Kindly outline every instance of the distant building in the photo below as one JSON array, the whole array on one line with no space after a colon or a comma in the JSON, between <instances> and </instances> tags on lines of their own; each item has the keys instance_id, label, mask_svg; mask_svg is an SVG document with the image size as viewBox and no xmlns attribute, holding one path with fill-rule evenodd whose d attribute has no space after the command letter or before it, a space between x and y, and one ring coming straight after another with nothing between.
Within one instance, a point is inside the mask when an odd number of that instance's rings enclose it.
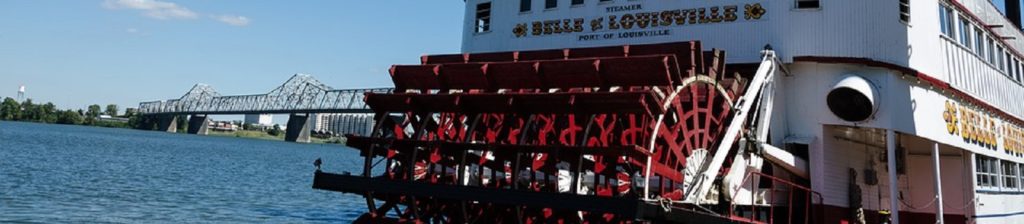
<instances>
[{"instance_id":1,"label":"distant building","mask_svg":"<svg viewBox=\"0 0 1024 224\"><path fill-rule=\"evenodd\" d=\"M125 123L129 122L129 118L119 117L113 117L109 115L101 115L97 117L98 122L99 121L108 122L112 122Z\"/></svg>"},{"instance_id":2,"label":"distant building","mask_svg":"<svg viewBox=\"0 0 1024 224\"><path fill-rule=\"evenodd\" d=\"M312 114L311 128L312 132L329 133L341 135L348 134L355 134L367 136L372 128L373 124L373 114Z\"/></svg>"},{"instance_id":3,"label":"distant building","mask_svg":"<svg viewBox=\"0 0 1024 224\"><path fill-rule=\"evenodd\" d=\"M244 117L244 122L250 124L255 124L264 125L268 126L273 125L272 116L273 115L267 114L246 114Z\"/></svg>"}]
</instances>

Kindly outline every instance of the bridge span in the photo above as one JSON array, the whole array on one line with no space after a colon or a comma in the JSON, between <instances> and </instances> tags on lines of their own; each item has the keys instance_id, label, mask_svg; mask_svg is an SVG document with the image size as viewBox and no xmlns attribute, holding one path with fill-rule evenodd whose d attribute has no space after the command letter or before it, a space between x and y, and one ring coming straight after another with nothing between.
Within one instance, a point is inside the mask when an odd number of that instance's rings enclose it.
<instances>
[{"instance_id":1,"label":"bridge span","mask_svg":"<svg viewBox=\"0 0 1024 224\"><path fill-rule=\"evenodd\" d=\"M177 116L189 116L188 133L205 135L207 132L208 115L277 114L290 114L286 130L285 140L296 142L309 142L311 126L311 114L324 113L372 114L372 110L363 102L363 97L366 92L385 93L392 92L394 88L352 89L334 89L305 74L296 74L281 85L265 94L223 96L207 84L197 84L180 98L140 103L138 111L152 121L158 130L172 132L177 131Z\"/></svg>"}]
</instances>

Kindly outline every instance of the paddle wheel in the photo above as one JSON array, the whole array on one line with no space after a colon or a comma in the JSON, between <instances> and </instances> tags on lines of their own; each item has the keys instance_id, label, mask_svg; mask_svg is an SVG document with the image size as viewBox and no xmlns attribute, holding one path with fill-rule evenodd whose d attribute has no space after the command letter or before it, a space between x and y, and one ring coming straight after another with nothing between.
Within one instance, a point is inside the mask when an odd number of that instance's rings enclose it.
<instances>
[{"instance_id":1,"label":"paddle wheel","mask_svg":"<svg viewBox=\"0 0 1024 224\"><path fill-rule=\"evenodd\" d=\"M747 113L758 94L744 94L749 91L759 92L775 63L770 51L752 83L739 75L726 73L725 53L719 50L703 51L699 41L590 48L423 56L421 65L397 65L389 69L396 88L393 94L368 93L364 99L377 115L371 136L347 136L350 147L360 150L365 159L362 175L341 175L317 172L314 188L362 194L369 209L357 222L505 223L619 223L659 219L674 215L707 220L728 221L693 208L700 205L712 187L713 177L725 175L738 147L739 132L748 130Z\"/></svg>"}]
</instances>

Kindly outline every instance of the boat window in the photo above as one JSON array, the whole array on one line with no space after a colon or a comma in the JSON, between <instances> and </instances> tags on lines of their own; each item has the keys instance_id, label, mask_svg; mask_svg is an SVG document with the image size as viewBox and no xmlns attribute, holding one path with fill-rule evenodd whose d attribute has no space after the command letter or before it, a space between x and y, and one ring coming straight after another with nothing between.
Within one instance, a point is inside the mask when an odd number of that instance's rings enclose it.
<instances>
[{"instance_id":1,"label":"boat window","mask_svg":"<svg viewBox=\"0 0 1024 224\"><path fill-rule=\"evenodd\" d=\"M959 30L960 40L959 40L962 45L967 48L970 49L972 48L971 44L970 35L971 28L972 26L969 20L964 17L960 17L960 23Z\"/></svg>"},{"instance_id":2,"label":"boat window","mask_svg":"<svg viewBox=\"0 0 1024 224\"><path fill-rule=\"evenodd\" d=\"M976 155L976 171L977 185L982 188L991 187L998 187L998 178L997 161L993 158L985 156L980 155Z\"/></svg>"},{"instance_id":3,"label":"boat window","mask_svg":"<svg viewBox=\"0 0 1024 224\"><path fill-rule=\"evenodd\" d=\"M1008 77L1013 77L1013 58L1010 53L1009 51L1006 51L1004 55L1005 61L1004 66L1006 67L1006 71L1005 75Z\"/></svg>"},{"instance_id":4,"label":"boat window","mask_svg":"<svg viewBox=\"0 0 1024 224\"><path fill-rule=\"evenodd\" d=\"M559 0L546 0L545 3L545 8L548 9L556 8L557 6L557 1Z\"/></svg>"},{"instance_id":5,"label":"boat window","mask_svg":"<svg viewBox=\"0 0 1024 224\"><path fill-rule=\"evenodd\" d=\"M947 5L940 4L939 11L940 28L942 33L948 37L952 38L953 26L953 22L952 11Z\"/></svg>"},{"instance_id":6,"label":"boat window","mask_svg":"<svg viewBox=\"0 0 1024 224\"><path fill-rule=\"evenodd\" d=\"M571 3L571 5L576 6L576 5L580 5L584 4L584 0L572 0Z\"/></svg>"},{"instance_id":7,"label":"boat window","mask_svg":"<svg viewBox=\"0 0 1024 224\"><path fill-rule=\"evenodd\" d=\"M476 33L490 32L491 12L491 5L490 1L485 3L481 3L477 5L476 10Z\"/></svg>"},{"instance_id":8,"label":"boat window","mask_svg":"<svg viewBox=\"0 0 1024 224\"><path fill-rule=\"evenodd\" d=\"M1016 76L1016 81L1018 82L1022 82L1024 78L1024 71L1018 70L1018 72ZM1021 69L1024 69L1024 64L1018 64Z\"/></svg>"},{"instance_id":9,"label":"boat window","mask_svg":"<svg viewBox=\"0 0 1024 224\"><path fill-rule=\"evenodd\" d=\"M1011 73L1007 74L1011 79L1015 79L1015 77L1018 77L1020 73L1020 63L1019 59L1014 58L1012 62L1009 63L1013 63L1009 66L1013 67L1013 71Z\"/></svg>"},{"instance_id":10,"label":"boat window","mask_svg":"<svg viewBox=\"0 0 1024 224\"><path fill-rule=\"evenodd\" d=\"M976 27L975 30L975 51L978 55L980 57L984 58L983 54L984 56L985 49L983 41L984 37L984 33L981 29Z\"/></svg>"},{"instance_id":11,"label":"boat window","mask_svg":"<svg viewBox=\"0 0 1024 224\"><path fill-rule=\"evenodd\" d=\"M800 9L815 9L820 8L820 1L818 0L796 0L795 4L795 8Z\"/></svg>"},{"instance_id":12,"label":"boat window","mask_svg":"<svg viewBox=\"0 0 1024 224\"><path fill-rule=\"evenodd\" d=\"M996 63L995 58L996 53L996 49L994 46L994 42L992 38L988 37L986 40L987 47L988 51L988 62L993 65L997 64Z\"/></svg>"},{"instance_id":13,"label":"boat window","mask_svg":"<svg viewBox=\"0 0 1024 224\"><path fill-rule=\"evenodd\" d=\"M1002 165L1003 183L1002 187L1012 189L1016 189L1018 185L1018 174L1017 170L1018 166L1017 164L1009 161L1002 161L1001 165Z\"/></svg>"},{"instance_id":14,"label":"boat window","mask_svg":"<svg viewBox=\"0 0 1024 224\"><path fill-rule=\"evenodd\" d=\"M1024 183L1024 172L1020 172L1023 171L1024 171L1024 164L1018 164L1018 178L1021 182L1019 183Z\"/></svg>"},{"instance_id":15,"label":"boat window","mask_svg":"<svg viewBox=\"0 0 1024 224\"><path fill-rule=\"evenodd\" d=\"M1005 54L1004 50L1001 46L997 46L997 53L996 64L1000 71L1006 71L1006 67L1004 62L1005 58L1004 56Z\"/></svg>"},{"instance_id":16,"label":"boat window","mask_svg":"<svg viewBox=\"0 0 1024 224\"><path fill-rule=\"evenodd\" d=\"M909 23L910 21L910 0L899 0L899 5L900 19L902 22Z\"/></svg>"},{"instance_id":17,"label":"boat window","mask_svg":"<svg viewBox=\"0 0 1024 224\"><path fill-rule=\"evenodd\" d=\"M531 11L532 4L532 0L521 0L520 3L520 12L526 12Z\"/></svg>"}]
</instances>

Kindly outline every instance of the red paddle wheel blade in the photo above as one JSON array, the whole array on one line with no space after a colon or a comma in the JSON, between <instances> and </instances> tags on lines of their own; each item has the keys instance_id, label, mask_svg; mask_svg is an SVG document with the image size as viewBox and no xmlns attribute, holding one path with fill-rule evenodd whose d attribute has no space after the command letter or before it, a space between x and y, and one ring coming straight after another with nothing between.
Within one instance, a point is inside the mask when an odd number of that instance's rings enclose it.
<instances>
[{"instance_id":1,"label":"red paddle wheel blade","mask_svg":"<svg viewBox=\"0 0 1024 224\"><path fill-rule=\"evenodd\" d=\"M472 222L494 223L577 222L630 222L644 216L643 209L657 209L658 205L650 202L660 198L680 200L692 173L690 164L699 164L714 149L732 114L732 103L744 88L745 81L725 75L724 51L702 52L698 41L660 44L473 54L423 56L421 65L396 65L390 69L397 93L367 95L365 101L376 113L376 124L371 136L348 136L348 145L361 151L365 158L364 171L360 176L317 173L313 187L365 195L369 211L361 220L459 223Z\"/></svg>"}]
</instances>

